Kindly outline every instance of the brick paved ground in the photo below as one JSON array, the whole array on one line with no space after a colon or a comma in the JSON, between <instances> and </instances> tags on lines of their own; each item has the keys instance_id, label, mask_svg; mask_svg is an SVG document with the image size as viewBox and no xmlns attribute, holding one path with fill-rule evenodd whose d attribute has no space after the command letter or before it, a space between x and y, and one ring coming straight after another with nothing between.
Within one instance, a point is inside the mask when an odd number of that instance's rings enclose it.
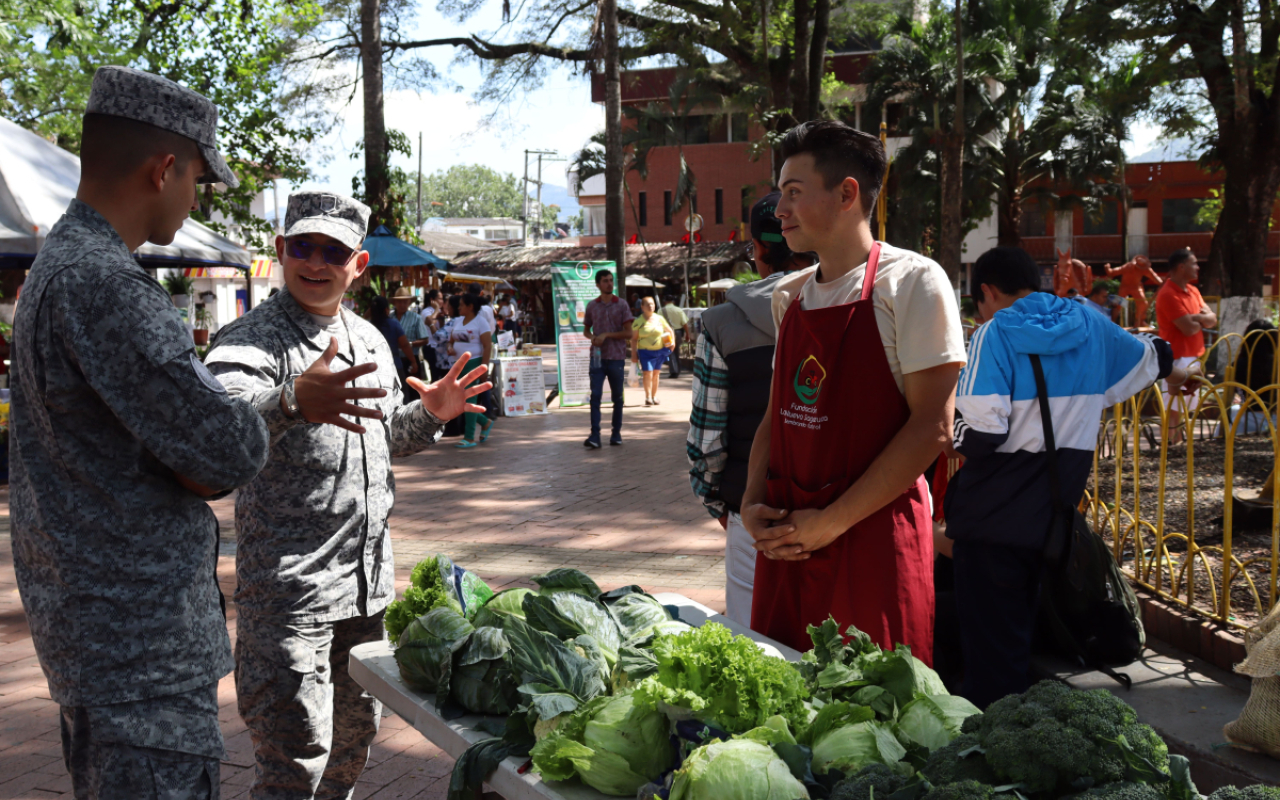
<instances>
[{"instance_id":1,"label":"brick paved ground","mask_svg":"<svg viewBox=\"0 0 1280 800\"><path fill-rule=\"evenodd\" d=\"M555 410L547 417L499 420L491 441L480 449L459 451L448 440L440 447L395 463L398 489L392 524L399 586L406 584L410 568L427 553L445 552L494 586L529 585L528 577L558 566L576 566L590 573L604 589L637 582L652 591L676 591L723 611L723 533L689 493L683 445L689 410L689 372L679 381L664 380L658 408L627 407L623 447L589 451L581 447L588 426L586 409ZM72 797L59 745L58 716L37 662L15 584L8 536L8 490L0 490L0 799ZM356 800L405 800L443 797L452 761L395 715L387 716L358 789ZM224 799L246 797L253 770L249 737L236 711L234 689L229 675L220 685L221 719L228 752L222 768ZM228 597L234 592L234 534L232 502L228 499L213 504L223 530L219 575ZM229 603L229 631L235 640L235 608Z\"/></svg>"}]
</instances>

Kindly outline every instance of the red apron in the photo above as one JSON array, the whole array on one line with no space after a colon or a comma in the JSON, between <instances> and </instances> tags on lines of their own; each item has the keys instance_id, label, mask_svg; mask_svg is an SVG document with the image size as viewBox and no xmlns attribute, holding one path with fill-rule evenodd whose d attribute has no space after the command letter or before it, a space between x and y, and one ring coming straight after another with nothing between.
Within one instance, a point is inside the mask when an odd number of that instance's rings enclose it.
<instances>
[{"instance_id":1,"label":"red apron","mask_svg":"<svg viewBox=\"0 0 1280 800\"><path fill-rule=\"evenodd\" d=\"M872 296L880 251L879 242L870 250L860 301L830 308L803 310L799 298L791 303L779 328L772 393L771 446L766 504L788 510L826 508L862 475L909 418L909 408L893 377L875 319ZM926 499L927 485L923 475L911 488L802 562L757 558L752 605L752 629L803 652L813 648L805 628L833 615L842 629L854 624L883 648L904 642L924 663L931 663L934 609L932 527Z\"/></svg>"}]
</instances>

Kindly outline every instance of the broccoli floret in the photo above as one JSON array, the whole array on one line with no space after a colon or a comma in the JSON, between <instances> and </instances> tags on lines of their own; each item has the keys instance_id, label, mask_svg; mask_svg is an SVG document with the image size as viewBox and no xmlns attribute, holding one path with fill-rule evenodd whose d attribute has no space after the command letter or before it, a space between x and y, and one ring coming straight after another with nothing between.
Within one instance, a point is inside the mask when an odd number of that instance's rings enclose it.
<instances>
[{"instance_id":1,"label":"broccoli floret","mask_svg":"<svg viewBox=\"0 0 1280 800\"><path fill-rule=\"evenodd\" d=\"M994 792L994 787L979 782L975 780L967 780L934 787L923 796L922 800L992 800Z\"/></svg>"},{"instance_id":2,"label":"broccoli floret","mask_svg":"<svg viewBox=\"0 0 1280 800\"><path fill-rule=\"evenodd\" d=\"M831 795L829 800L885 800L894 792L906 785L910 779L894 771L884 764L873 763L837 784Z\"/></svg>"},{"instance_id":3,"label":"broccoli floret","mask_svg":"<svg viewBox=\"0 0 1280 800\"><path fill-rule=\"evenodd\" d=\"M1215 791L1209 795L1209 800L1280 800L1280 787L1274 787L1260 784L1239 788L1232 786L1225 786Z\"/></svg>"},{"instance_id":4,"label":"broccoli floret","mask_svg":"<svg viewBox=\"0 0 1280 800\"><path fill-rule=\"evenodd\" d=\"M920 773L936 786L973 779L985 783L994 783L995 775L981 753L975 752L963 757L959 755L979 744L977 735L963 733L948 744L933 751L930 755Z\"/></svg>"},{"instance_id":5,"label":"broccoli floret","mask_svg":"<svg viewBox=\"0 0 1280 800\"><path fill-rule=\"evenodd\" d=\"M1022 784L1025 794L1065 794L1084 779L1098 786L1125 780L1136 760L1151 765L1145 771L1169 772L1168 749L1152 729L1137 722L1134 710L1105 690L1077 691L1057 682L1043 681L1021 695L1008 696L992 704L982 716L969 718L963 730L972 732L985 750L985 758L1001 782ZM1122 735L1132 753L1126 753L1120 739Z\"/></svg>"},{"instance_id":6,"label":"broccoli floret","mask_svg":"<svg viewBox=\"0 0 1280 800\"><path fill-rule=\"evenodd\" d=\"M1079 800L1166 800L1166 795L1161 791L1150 784L1127 782L1117 782L1108 784L1079 795Z\"/></svg>"}]
</instances>

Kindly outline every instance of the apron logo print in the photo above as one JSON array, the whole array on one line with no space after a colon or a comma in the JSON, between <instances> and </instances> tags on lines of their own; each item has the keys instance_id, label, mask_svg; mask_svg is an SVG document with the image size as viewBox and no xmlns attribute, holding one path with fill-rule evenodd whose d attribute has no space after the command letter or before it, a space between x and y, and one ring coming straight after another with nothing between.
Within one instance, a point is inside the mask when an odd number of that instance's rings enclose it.
<instances>
[{"instance_id":1,"label":"apron logo print","mask_svg":"<svg viewBox=\"0 0 1280 800\"><path fill-rule=\"evenodd\" d=\"M826 377L826 372L815 356L809 355L801 364L797 371L794 383L794 388L798 397L803 404L810 405L816 404L821 387Z\"/></svg>"}]
</instances>

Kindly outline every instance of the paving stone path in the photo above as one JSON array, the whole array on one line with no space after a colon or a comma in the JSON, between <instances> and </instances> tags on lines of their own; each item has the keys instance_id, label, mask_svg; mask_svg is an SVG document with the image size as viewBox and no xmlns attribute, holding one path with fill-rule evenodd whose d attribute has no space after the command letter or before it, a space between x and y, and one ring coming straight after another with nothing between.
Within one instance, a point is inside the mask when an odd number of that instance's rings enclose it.
<instances>
[{"instance_id":1,"label":"paving stone path","mask_svg":"<svg viewBox=\"0 0 1280 800\"><path fill-rule=\"evenodd\" d=\"M636 582L650 591L676 591L723 611L723 532L691 496L684 453L689 407L689 377L673 381L663 378L659 407L634 406L641 393L632 391L624 422L624 446L591 451L581 446L589 425L587 409L555 409L545 417L499 420L491 441L479 449L456 450L451 439L421 454L394 462L398 497L392 518L398 585L403 589L413 565L429 553L444 552L497 588L531 584L529 577L559 566L575 566L591 574L604 589ZM35 655L14 579L8 527L8 488L0 489L0 800L72 797L70 782L61 761L57 705L51 701ZM443 797L453 761L395 715L385 717L355 800L423 800ZM237 713L233 682L228 675L219 685L220 718L228 752L222 767L223 800L247 797L254 771L249 736ZM233 500L229 498L212 504L221 524L222 544L217 574L229 598L235 587ZM236 608L229 602L228 627L234 642Z\"/></svg>"}]
</instances>

